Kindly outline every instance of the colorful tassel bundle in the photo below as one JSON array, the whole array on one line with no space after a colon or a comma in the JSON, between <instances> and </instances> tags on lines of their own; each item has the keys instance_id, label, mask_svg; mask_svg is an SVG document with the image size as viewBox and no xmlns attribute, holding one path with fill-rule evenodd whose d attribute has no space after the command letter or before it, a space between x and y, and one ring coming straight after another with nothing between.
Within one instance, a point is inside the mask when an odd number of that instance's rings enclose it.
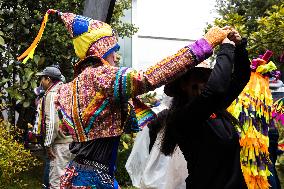
<instances>
[{"instance_id":1,"label":"colorful tassel bundle","mask_svg":"<svg viewBox=\"0 0 284 189\"><path fill-rule=\"evenodd\" d=\"M19 61L23 59L25 59L21 62L26 63L27 61L27 60L31 58L32 59L36 48L38 44L42 37L46 24L47 23L49 14L54 14L58 12L52 9L49 9L45 14L45 15L41 24L40 30L39 31L36 37L33 42L30 46L21 56L17 57L17 58Z\"/></svg>"},{"instance_id":2,"label":"colorful tassel bundle","mask_svg":"<svg viewBox=\"0 0 284 189\"><path fill-rule=\"evenodd\" d=\"M45 29L48 20L48 16L51 14L57 15L60 19L65 25L73 41L74 49L76 54L80 60L75 66L75 74L78 70L76 69L85 63L85 59L89 57L94 57L105 58L111 53L119 49L118 40L115 31L111 27L111 26L103 22L79 15L76 15L72 13L64 13L57 10L49 9L45 14L42 21L40 29L36 37L28 49L21 55L17 59L25 64L30 58L32 59L35 51L41 39ZM104 60L99 63L106 63Z\"/></svg>"},{"instance_id":3,"label":"colorful tassel bundle","mask_svg":"<svg viewBox=\"0 0 284 189\"><path fill-rule=\"evenodd\" d=\"M146 105L138 98L132 98L130 102L129 104L128 102L128 115L126 120L124 124L124 132L128 134L132 133L133 132L137 132L141 130L148 124L153 120L156 119L156 115L152 110L151 108Z\"/></svg>"},{"instance_id":4,"label":"colorful tassel bundle","mask_svg":"<svg viewBox=\"0 0 284 189\"><path fill-rule=\"evenodd\" d=\"M151 108L150 108L138 99L137 98L133 98L132 100L133 102L134 108L135 106L135 111L139 127L142 128L143 128L154 119L156 118L156 114L153 112Z\"/></svg>"},{"instance_id":5,"label":"colorful tassel bundle","mask_svg":"<svg viewBox=\"0 0 284 189\"><path fill-rule=\"evenodd\" d=\"M239 96L231 105L228 110L231 114L239 120L240 124L237 128L240 138L239 142L241 147L240 156L240 161L243 174L247 185L249 189L268 189L269 187L268 178L271 174L267 167L271 163L269 158L268 145L269 147L268 130L272 121L272 110L273 101L270 89L269 88L269 80L268 76L270 72L275 70L276 66L271 62L267 65L267 61L273 53L268 51L262 58L254 59L251 66L252 70L250 80L247 85Z\"/></svg>"},{"instance_id":6,"label":"colorful tassel bundle","mask_svg":"<svg viewBox=\"0 0 284 189\"><path fill-rule=\"evenodd\" d=\"M282 98L278 100L273 104L272 116L278 124L279 123L282 127L284 124L284 98Z\"/></svg>"}]
</instances>

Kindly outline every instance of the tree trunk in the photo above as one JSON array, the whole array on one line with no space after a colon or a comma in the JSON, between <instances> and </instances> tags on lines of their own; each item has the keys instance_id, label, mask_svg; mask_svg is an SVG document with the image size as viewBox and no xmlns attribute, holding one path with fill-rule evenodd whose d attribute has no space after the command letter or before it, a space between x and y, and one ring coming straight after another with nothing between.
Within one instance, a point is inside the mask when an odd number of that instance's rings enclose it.
<instances>
[{"instance_id":1,"label":"tree trunk","mask_svg":"<svg viewBox=\"0 0 284 189\"><path fill-rule=\"evenodd\" d=\"M109 23L111 19L112 14L115 3L116 0L86 0L85 3L84 8L83 15L94 19Z\"/></svg>"}]
</instances>

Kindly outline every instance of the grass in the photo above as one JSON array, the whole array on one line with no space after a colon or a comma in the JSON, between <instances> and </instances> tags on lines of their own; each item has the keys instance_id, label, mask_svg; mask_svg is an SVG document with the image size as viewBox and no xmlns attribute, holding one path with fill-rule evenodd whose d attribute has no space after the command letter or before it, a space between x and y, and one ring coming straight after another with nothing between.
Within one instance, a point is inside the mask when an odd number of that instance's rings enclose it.
<instances>
[{"instance_id":1,"label":"grass","mask_svg":"<svg viewBox=\"0 0 284 189\"><path fill-rule=\"evenodd\" d=\"M19 174L19 179L23 180L22 181L21 183L17 183L9 185L6 189L19 189L23 188L36 189L42 189L42 182L43 168L41 167L37 167L27 172L23 173L20 176Z\"/></svg>"}]
</instances>

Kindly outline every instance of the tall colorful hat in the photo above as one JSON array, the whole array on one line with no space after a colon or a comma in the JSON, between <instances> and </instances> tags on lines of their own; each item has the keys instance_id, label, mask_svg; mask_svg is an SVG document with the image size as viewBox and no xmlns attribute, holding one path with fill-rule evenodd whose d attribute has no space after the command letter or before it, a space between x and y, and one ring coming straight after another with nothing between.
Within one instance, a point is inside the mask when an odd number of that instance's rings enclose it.
<instances>
[{"instance_id":1,"label":"tall colorful hat","mask_svg":"<svg viewBox=\"0 0 284 189\"><path fill-rule=\"evenodd\" d=\"M105 58L111 53L119 49L119 47L116 34L110 25L103 22L79 15L71 13L63 13L57 10L49 9L46 13L42 22L41 27L37 36L31 45L22 55L18 57L18 61L24 59L23 62L24 63L30 58L32 58L35 50L41 38L48 19L49 14L55 14L59 16L64 23L72 39L76 55L82 60L75 65L75 69L78 64L82 63L85 58L90 57L94 57Z\"/></svg>"}]
</instances>

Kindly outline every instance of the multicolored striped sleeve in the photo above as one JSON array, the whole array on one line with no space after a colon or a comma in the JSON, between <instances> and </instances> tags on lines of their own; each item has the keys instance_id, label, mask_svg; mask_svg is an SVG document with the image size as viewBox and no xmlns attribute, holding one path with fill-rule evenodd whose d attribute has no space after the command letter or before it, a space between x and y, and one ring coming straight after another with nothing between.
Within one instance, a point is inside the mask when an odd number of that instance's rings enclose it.
<instances>
[{"instance_id":1,"label":"multicolored striped sleeve","mask_svg":"<svg viewBox=\"0 0 284 189\"><path fill-rule=\"evenodd\" d=\"M114 96L117 101L126 101L130 98L144 93L159 87L178 77L181 74L185 72L189 69L195 66L212 55L214 47L222 42L230 31L229 29L222 29L218 27L212 27L204 36L204 37L185 47L181 49L174 55L168 57L164 59L160 62L149 68L144 72L140 71L136 71L132 69L128 68L120 68L116 73L114 88Z\"/></svg>"},{"instance_id":2,"label":"multicolored striped sleeve","mask_svg":"<svg viewBox=\"0 0 284 189\"><path fill-rule=\"evenodd\" d=\"M175 55L167 57L160 62L155 65L148 68L145 72L133 70L134 69L123 67L117 71L114 86L114 96L116 101L126 101L130 98L144 93L159 87L174 79L184 72L193 67L207 58L213 53L211 45L203 38L196 41L190 45L183 48L178 51Z\"/></svg>"}]
</instances>

